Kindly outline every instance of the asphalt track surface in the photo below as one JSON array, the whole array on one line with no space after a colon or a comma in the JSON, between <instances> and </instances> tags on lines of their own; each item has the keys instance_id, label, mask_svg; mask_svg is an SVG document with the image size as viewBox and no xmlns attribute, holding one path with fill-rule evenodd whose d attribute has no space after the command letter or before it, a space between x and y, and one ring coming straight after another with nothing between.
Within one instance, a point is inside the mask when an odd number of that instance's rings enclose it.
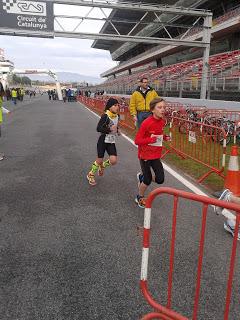
<instances>
[{"instance_id":1,"label":"asphalt track surface","mask_svg":"<svg viewBox=\"0 0 240 320\"><path fill-rule=\"evenodd\" d=\"M142 296L139 287L142 245L140 236L137 232L136 227L143 224L143 210L136 206L134 199L137 190L136 177L139 167L136 148L121 136L117 142L119 162L116 166L106 170L104 177L98 178L98 184L95 188L88 185L86 175L96 155L96 142L98 135L95 129L98 119L79 103L66 104L56 101L48 101L46 97L39 97L10 108L15 111L4 120L3 135L0 141L0 150L5 152L6 158L0 165L0 320L75 320L79 319L134 320L152 310ZM207 230L199 314L198 319L223 319L224 301L232 237L223 230L223 217L217 217L210 208L207 220ZM200 234L200 204L181 200L178 212L177 242L174 274L173 297L173 309L191 318L197 262L198 243ZM149 288L155 298L165 304L171 217L173 200L170 196L161 196L154 202L152 216L152 235L149 271ZM234 320L239 319L240 279L239 254L237 259L230 318ZM166 173L165 186L190 191L172 176Z\"/></svg>"}]
</instances>

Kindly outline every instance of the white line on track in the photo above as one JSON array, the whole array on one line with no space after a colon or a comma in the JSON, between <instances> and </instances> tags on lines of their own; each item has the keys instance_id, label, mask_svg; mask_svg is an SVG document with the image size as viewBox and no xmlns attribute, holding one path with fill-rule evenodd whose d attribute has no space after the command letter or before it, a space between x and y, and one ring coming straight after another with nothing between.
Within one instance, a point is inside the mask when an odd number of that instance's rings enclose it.
<instances>
[{"instance_id":1,"label":"white line on track","mask_svg":"<svg viewBox=\"0 0 240 320\"><path fill-rule=\"evenodd\" d=\"M193 184L181 175L171 168L166 164L163 161L163 166L165 170L180 182L188 188L188 189L196 194L197 194L209 197L209 195L204 192L199 188ZM222 211L222 215L229 219L235 219L235 215L230 212L229 210L225 209ZM124 134L122 132L121 136L122 136L133 145L137 148L133 140ZM97 117L100 118L100 116L93 111L82 104L86 109Z\"/></svg>"}]
</instances>

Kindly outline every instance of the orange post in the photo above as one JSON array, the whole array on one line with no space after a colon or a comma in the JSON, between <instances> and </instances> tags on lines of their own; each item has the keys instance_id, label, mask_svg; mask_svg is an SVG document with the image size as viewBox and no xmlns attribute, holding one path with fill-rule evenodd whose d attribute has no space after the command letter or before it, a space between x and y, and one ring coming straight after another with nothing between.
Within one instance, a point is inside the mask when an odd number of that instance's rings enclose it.
<instances>
[{"instance_id":1,"label":"orange post","mask_svg":"<svg viewBox=\"0 0 240 320\"><path fill-rule=\"evenodd\" d=\"M225 182L224 187L230 190L234 195L239 196L240 196L240 173L238 155L238 147L236 146L232 146L231 151L230 159L227 174L225 180Z\"/></svg>"}]
</instances>

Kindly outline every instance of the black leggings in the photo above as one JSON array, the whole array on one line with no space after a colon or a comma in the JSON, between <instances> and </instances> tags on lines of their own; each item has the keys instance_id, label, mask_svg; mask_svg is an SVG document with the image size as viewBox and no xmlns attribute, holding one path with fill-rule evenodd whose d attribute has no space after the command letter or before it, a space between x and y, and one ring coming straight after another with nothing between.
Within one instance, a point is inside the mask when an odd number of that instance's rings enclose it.
<instances>
[{"instance_id":1,"label":"black leggings","mask_svg":"<svg viewBox=\"0 0 240 320\"><path fill-rule=\"evenodd\" d=\"M158 184L162 184L164 181L164 170L161 162L160 159L148 160L142 160L141 158L140 163L142 171L144 177L143 182L146 185L150 185L152 181L152 175L151 168L153 169L155 176L155 182Z\"/></svg>"}]
</instances>

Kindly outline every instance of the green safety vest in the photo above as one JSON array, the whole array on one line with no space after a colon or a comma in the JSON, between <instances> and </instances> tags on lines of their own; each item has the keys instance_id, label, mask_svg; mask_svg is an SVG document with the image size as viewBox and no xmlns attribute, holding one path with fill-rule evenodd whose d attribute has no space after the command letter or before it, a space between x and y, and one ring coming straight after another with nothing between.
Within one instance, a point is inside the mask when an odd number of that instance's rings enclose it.
<instances>
[{"instance_id":1,"label":"green safety vest","mask_svg":"<svg viewBox=\"0 0 240 320\"><path fill-rule=\"evenodd\" d=\"M3 101L1 95L0 97L0 123L1 123L3 119L2 118L2 103Z\"/></svg>"}]
</instances>

